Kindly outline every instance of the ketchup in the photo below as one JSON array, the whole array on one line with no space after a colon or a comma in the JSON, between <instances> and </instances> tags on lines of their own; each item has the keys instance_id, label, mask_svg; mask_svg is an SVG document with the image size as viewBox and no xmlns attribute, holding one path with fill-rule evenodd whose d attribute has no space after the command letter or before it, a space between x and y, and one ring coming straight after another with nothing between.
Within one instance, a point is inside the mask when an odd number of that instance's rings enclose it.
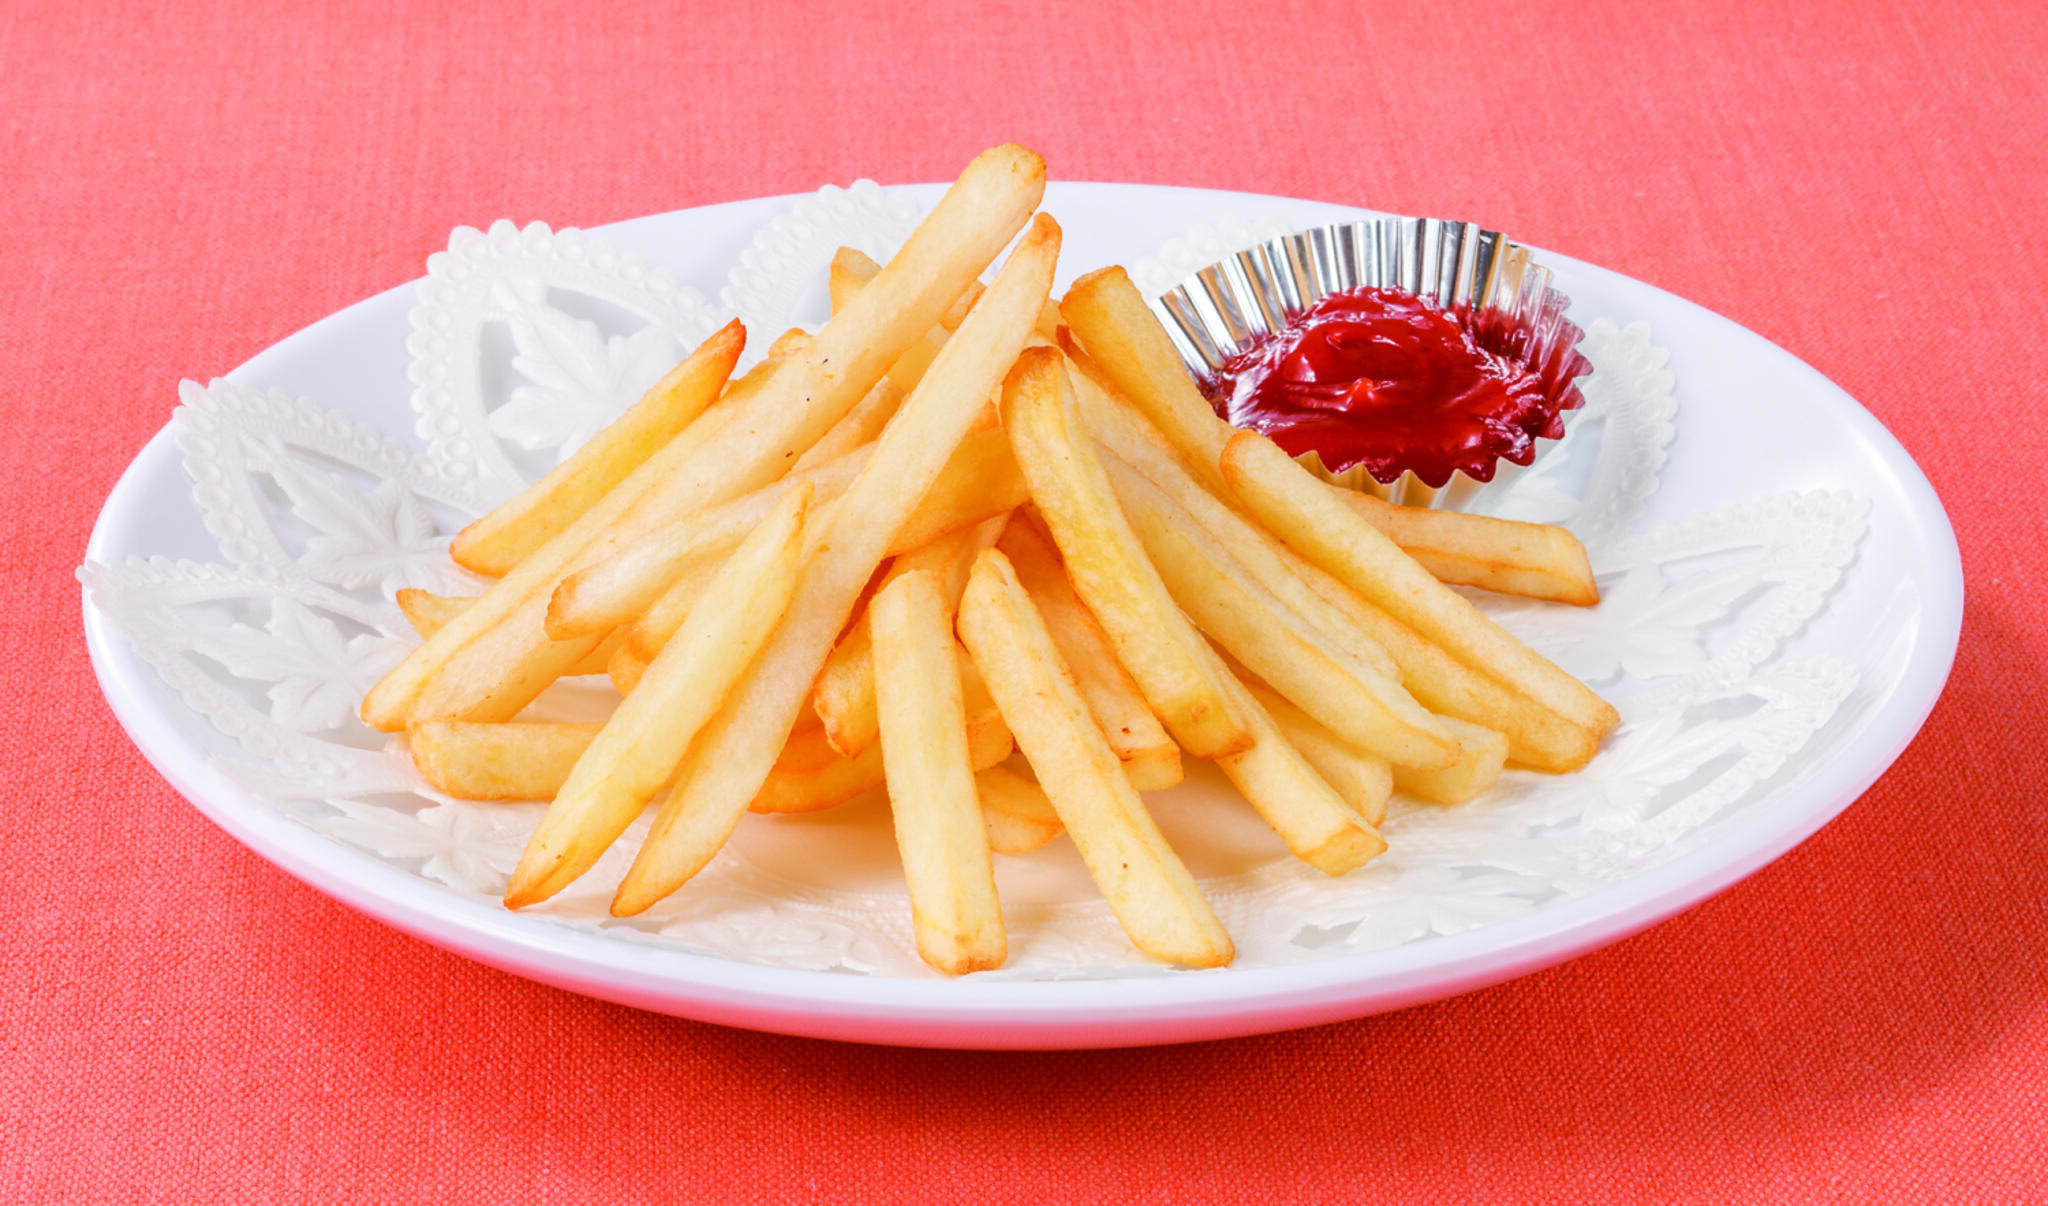
<instances>
[{"instance_id":1,"label":"ketchup","mask_svg":"<svg viewBox=\"0 0 2048 1206\"><path fill-rule=\"evenodd\" d=\"M1492 331L1482 347L1462 310L1447 310L1427 298L1382 288L1360 288L1326 296L1275 334L1259 334L1201 386L1212 405L1231 425L1263 432L1293 456L1315 450L1332 473L1362 465L1376 480L1389 485L1409 470L1432 487L1442 487L1460 469L1479 481L1491 481L1497 457L1526 466L1535 455L1535 437L1561 437L1560 405L1539 369L1513 353L1526 342L1526 330ZM1576 389L1562 405L1578 405Z\"/></svg>"}]
</instances>

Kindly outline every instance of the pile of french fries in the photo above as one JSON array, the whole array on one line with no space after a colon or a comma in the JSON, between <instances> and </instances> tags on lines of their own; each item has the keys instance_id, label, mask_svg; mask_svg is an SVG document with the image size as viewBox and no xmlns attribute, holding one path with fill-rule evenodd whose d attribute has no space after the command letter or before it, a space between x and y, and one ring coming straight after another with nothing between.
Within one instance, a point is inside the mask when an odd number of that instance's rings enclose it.
<instances>
[{"instance_id":1,"label":"pile of french fries","mask_svg":"<svg viewBox=\"0 0 2048 1206\"><path fill-rule=\"evenodd\" d=\"M1296 855L1332 876L1352 871L1387 848L1377 829L1392 790L1450 805L1483 792L1509 763L1555 773L1583 766L1618 717L1609 704L1486 618L1446 582L1586 605L1597 597L1583 550L1562 530L1459 514L1409 511L1321 482L1260 435L1232 430L1212 413L1122 269L1094 272L1051 301L1061 229L1040 213L1046 166L1037 154L1010 144L978 156L886 266L844 250L831 266L832 317L816 333L787 332L753 371L732 377L747 334L737 322L714 334L619 420L536 484L459 534L451 556L497 582L474 600L401 592L399 602L424 639L362 702L372 726L405 734L423 776L457 798L551 800L504 894L513 909L543 902L585 873L655 799L660 808L611 905L615 915L639 914L683 885L716 856L747 812L800 814L886 789L922 959L949 974L999 967L1007 956L991 853L1023 854L1067 832L1135 948L1168 963L1206 967L1230 962L1232 942L1140 796L1179 782L1184 756L1213 760ZM607 673L622 699L603 724L522 723L520 712L559 677ZM979 276L1022 231L992 284Z\"/></svg>"}]
</instances>

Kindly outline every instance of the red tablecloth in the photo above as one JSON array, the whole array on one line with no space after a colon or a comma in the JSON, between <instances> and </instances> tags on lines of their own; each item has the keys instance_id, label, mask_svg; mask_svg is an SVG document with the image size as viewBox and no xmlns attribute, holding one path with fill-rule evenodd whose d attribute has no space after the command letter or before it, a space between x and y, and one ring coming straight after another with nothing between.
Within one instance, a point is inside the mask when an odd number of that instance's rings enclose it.
<instances>
[{"instance_id":1,"label":"red tablecloth","mask_svg":"<svg viewBox=\"0 0 2048 1206\"><path fill-rule=\"evenodd\" d=\"M9 593L0 632L11 670L0 718L10 888L0 896L0 1200L25 1202L759 1199L1030 1200L2027 1200L2048 1192L2048 824L2043 774L2045 349L2038 235L2048 224L2048 18L2032 4L1292 4L1006 4L972 16L851 0L828 6L676 13L674 5L14 4L0 11L0 380L14 431L0 504ZM1044 151L1057 178L1222 186L1469 217L1682 293L1778 341L1845 386L1903 439L1951 508L1972 592L1955 676L1923 734L1882 782L1807 845L1719 899L1606 952L1463 999L1320 1030L1157 1051L1027 1056L871 1049L766 1036L642 1014L533 985L399 936L298 885L225 837L165 787L114 724L87 669L72 572L105 492L171 410L179 377L217 375L318 316L412 277L452 226L506 216L578 225L870 176L886 181L948 179L975 150L1011 138Z\"/></svg>"}]
</instances>

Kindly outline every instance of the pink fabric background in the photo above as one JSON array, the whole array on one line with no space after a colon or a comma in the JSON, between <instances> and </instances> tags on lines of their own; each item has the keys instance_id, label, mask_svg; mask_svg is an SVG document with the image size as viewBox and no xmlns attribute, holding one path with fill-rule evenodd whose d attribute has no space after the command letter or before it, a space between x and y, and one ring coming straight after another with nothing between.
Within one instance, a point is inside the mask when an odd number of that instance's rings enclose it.
<instances>
[{"instance_id":1,"label":"pink fabric background","mask_svg":"<svg viewBox=\"0 0 2048 1206\"><path fill-rule=\"evenodd\" d=\"M14 439L0 487L9 688L0 700L8 889L0 902L0 1201L168 1201L1089 1200L2024 1201L2047 1195L2048 795L2042 777L2044 391L2039 235L2048 224L2048 23L2036 5L1671 3L1385 4L997 4L965 16L867 2L687 13L666 5L244 3L0 7L0 376ZM1902 438L1951 508L1972 592L1955 678L1917 743L1865 798L1797 852L1711 903L1601 954L1463 999L1313 1031L1163 1050L1030 1056L893 1051L784 1039L641 1014L532 985L399 936L305 889L221 835L158 780L111 719L87 670L72 572L106 490L172 408L178 378L215 376L316 317L414 276L452 226L506 216L578 225L870 176L887 181L947 179L976 149L1011 138L1043 151L1058 177L1230 187L1469 217L1682 293L1783 344L1846 387Z\"/></svg>"}]
</instances>

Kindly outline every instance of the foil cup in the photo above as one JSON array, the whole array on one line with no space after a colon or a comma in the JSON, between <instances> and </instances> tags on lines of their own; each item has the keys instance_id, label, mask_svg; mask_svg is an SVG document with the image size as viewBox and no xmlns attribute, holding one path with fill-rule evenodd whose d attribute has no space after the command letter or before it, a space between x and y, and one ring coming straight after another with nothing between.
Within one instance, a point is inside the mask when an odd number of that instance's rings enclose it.
<instances>
[{"instance_id":1,"label":"foil cup","mask_svg":"<svg viewBox=\"0 0 2048 1206\"><path fill-rule=\"evenodd\" d=\"M1151 302L1189 371L1203 380L1217 375L1225 361L1257 336L1279 332L1290 319L1330 294L1366 286L1393 289L1430 298L1446 309L1461 312L1477 343L1489 350L1509 354L1535 368L1560 414L1584 404L1575 382L1592 368L1576 348L1584 333L1564 316L1570 299L1551 286L1551 272L1532 260L1528 249L1476 224L1439 219L1390 216L1318 228L1270 240L1205 268ZM1332 473L1314 451L1296 458L1326 480L1404 505L1462 509L1490 485L1504 485L1527 468L1499 458L1490 483L1456 472L1442 488L1433 488L1409 472L1390 485L1377 482L1361 465ZM1538 437L1532 463L1558 441Z\"/></svg>"}]
</instances>

